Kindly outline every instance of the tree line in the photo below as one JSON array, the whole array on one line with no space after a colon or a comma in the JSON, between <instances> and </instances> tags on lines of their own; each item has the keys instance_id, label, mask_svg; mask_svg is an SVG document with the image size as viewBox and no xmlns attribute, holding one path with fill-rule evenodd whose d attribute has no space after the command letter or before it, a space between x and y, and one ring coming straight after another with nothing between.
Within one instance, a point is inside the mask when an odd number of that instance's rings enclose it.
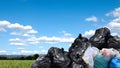
<instances>
[{"instance_id":1,"label":"tree line","mask_svg":"<svg viewBox=\"0 0 120 68\"><path fill-rule=\"evenodd\" d=\"M29 55L31 56L23 56L19 57L9 58L6 56L0 56L0 60L36 60L39 56L39 54L34 54L33 56Z\"/></svg>"}]
</instances>

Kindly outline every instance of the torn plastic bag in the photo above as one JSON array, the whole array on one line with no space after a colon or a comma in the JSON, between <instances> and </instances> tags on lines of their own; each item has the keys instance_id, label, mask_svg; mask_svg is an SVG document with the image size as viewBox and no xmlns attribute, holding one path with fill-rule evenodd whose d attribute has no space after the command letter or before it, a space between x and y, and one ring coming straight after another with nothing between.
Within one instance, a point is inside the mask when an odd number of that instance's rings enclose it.
<instances>
[{"instance_id":1,"label":"torn plastic bag","mask_svg":"<svg viewBox=\"0 0 120 68\"><path fill-rule=\"evenodd\" d=\"M50 61L49 57L45 56L39 56L36 60L34 64L32 64L31 68L51 68L51 59Z\"/></svg>"},{"instance_id":2,"label":"torn plastic bag","mask_svg":"<svg viewBox=\"0 0 120 68\"><path fill-rule=\"evenodd\" d=\"M112 57L113 56L108 57L105 55L96 55L94 59L94 68L108 68L109 67L109 63Z\"/></svg>"},{"instance_id":3,"label":"torn plastic bag","mask_svg":"<svg viewBox=\"0 0 120 68\"><path fill-rule=\"evenodd\" d=\"M108 28L104 27L104 28L97 29L95 32L95 36L94 34L89 40L93 46L94 46L101 50L103 48L107 48L107 41L110 35L110 30Z\"/></svg>"},{"instance_id":4,"label":"torn plastic bag","mask_svg":"<svg viewBox=\"0 0 120 68\"><path fill-rule=\"evenodd\" d=\"M119 50L120 48L120 38L117 36L112 36L108 39L107 44L108 42L108 48L113 48Z\"/></svg>"},{"instance_id":5,"label":"torn plastic bag","mask_svg":"<svg viewBox=\"0 0 120 68\"><path fill-rule=\"evenodd\" d=\"M51 61L51 68L67 68L70 63L70 59L69 59L67 51L66 53L63 48L61 49L54 47L53 47L49 49L48 52L48 56L50 57Z\"/></svg>"},{"instance_id":6,"label":"torn plastic bag","mask_svg":"<svg viewBox=\"0 0 120 68\"><path fill-rule=\"evenodd\" d=\"M110 64L109 68L120 68L120 59L114 58L110 61Z\"/></svg>"},{"instance_id":7,"label":"torn plastic bag","mask_svg":"<svg viewBox=\"0 0 120 68\"><path fill-rule=\"evenodd\" d=\"M99 53L99 49L98 48L89 46L86 50L83 56L84 57L82 57L86 64L88 64L88 68L93 68L94 64L94 57L97 56L95 55Z\"/></svg>"},{"instance_id":8,"label":"torn plastic bag","mask_svg":"<svg viewBox=\"0 0 120 68\"><path fill-rule=\"evenodd\" d=\"M115 57L117 55L119 55L119 52L116 50L112 48L108 49L104 48L100 51L100 55L106 55L108 57L112 56Z\"/></svg>"}]
</instances>

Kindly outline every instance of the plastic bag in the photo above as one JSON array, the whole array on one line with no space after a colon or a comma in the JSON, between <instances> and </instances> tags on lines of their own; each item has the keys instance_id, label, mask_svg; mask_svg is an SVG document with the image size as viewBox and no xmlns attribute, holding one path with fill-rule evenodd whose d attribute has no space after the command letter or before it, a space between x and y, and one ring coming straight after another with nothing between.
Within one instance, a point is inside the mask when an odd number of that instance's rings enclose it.
<instances>
[{"instance_id":1,"label":"plastic bag","mask_svg":"<svg viewBox=\"0 0 120 68\"><path fill-rule=\"evenodd\" d=\"M66 51L65 52L63 48L61 49L60 49L56 47L51 47L48 51L48 56L50 57L51 61L51 68L67 68L70 63L70 60L68 56L68 53Z\"/></svg>"},{"instance_id":2,"label":"plastic bag","mask_svg":"<svg viewBox=\"0 0 120 68\"><path fill-rule=\"evenodd\" d=\"M108 57L113 56L114 57L120 53L116 50L112 48L109 49L103 48L100 53L100 55L106 55Z\"/></svg>"},{"instance_id":3,"label":"plastic bag","mask_svg":"<svg viewBox=\"0 0 120 68\"><path fill-rule=\"evenodd\" d=\"M80 64L77 64L74 62L72 62L72 66L69 68L87 68L89 67L85 64L81 64L83 65Z\"/></svg>"},{"instance_id":4,"label":"plastic bag","mask_svg":"<svg viewBox=\"0 0 120 68\"><path fill-rule=\"evenodd\" d=\"M81 46L80 44L81 47L77 47L74 51L70 52L70 54L69 54L72 62L74 62L81 65L85 63L83 59L82 58L85 52L88 47L89 45L90 47L90 43L87 43L83 42Z\"/></svg>"},{"instance_id":5,"label":"plastic bag","mask_svg":"<svg viewBox=\"0 0 120 68\"><path fill-rule=\"evenodd\" d=\"M88 42L88 39L86 37L82 37L82 35L80 33L79 35L74 41L69 49L69 51L70 53L74 51L75 50L80 47L80 48L84 47L83 44L83 43Z\"/></svg>"},{"instance_id":6,"label":"plastic bag","mask_svg":"<svg viewBox=\"0 0 120 68\"><path fill-rule=\"evenodd\" d=\"M120 68L120 59L114 58L113 58L110 63L110 64L109 68Z\"/></svg>"},{"instance_id":7,"label":"plastic bag","mask_svg":"<svg viewBox=\"0 0 120 68\"><path fill-rule=\"evenodd\" d=\"M120 49L120 37L116 36L112 36L108 39L107 44L108 42L108 48Z\"/></svg>"},{"instance_id":8,"label":"plastic bag","mask_svg":"<svg viewBox=\"0 0 120 68\"><path fill-rule=\"evenodd\" d=\"M107 48L107 41L110 35L110 30L108 28L104 27L99 29L98 28L95 32L95 36L94 34L89 40L93 46L94 46L101 50L103 48Z\"/></svg>"},{"instance_id":9,"label":"plastic bag","mask_svg":"<svg viewBox=\"0 0 120 68\"><path fill-rule=\"evenodd\" d=\"M86 50L82 58L85 62L87 65L88 63L88 68L93 68L94 64L94 60L93 60L97 53L98 55L99 51L98 48L89 46Z\"/></svg>"},{"instance_id":10,"label":"plastic bag","mask_svg":"<svg viewBox=\"0 0 120 68\"><path fill-rule=\"evenodd\" d=\"M109 67L109 63L112 57L110 57L112 56L108 57L105 55L96 55L94 59L94 68L108 68Z\"/></svg>"},{"instance_id":11,"label":"plastic bag","mask_svg":"<svg viewBox=\"0 0 120 68\"><path fill-rule=\"evenodd\" d=\"M34 64L32 64L31 68L51 68L51 61L49 57L47 56L39 56L36 60Z\"/></svg>"}]
</instances>

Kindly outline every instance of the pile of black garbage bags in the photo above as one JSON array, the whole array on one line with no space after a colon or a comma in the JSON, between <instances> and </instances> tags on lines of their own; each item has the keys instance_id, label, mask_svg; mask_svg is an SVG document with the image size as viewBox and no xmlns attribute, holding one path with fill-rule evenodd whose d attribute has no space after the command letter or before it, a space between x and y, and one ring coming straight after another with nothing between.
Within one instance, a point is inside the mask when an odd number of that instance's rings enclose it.
<instances>
[{"instance_id":1,"label":"pile of black garbage bags","mask_svg":"<svg viewBox=\"0 0 120 68\"><path fill-rule=\"evenodd\" d=\"M110 66L115 66L113 65L109 65L112 64L112 61L114 57L118 57L119 59L120 45L120 38L117 36L112 36L111 33L109 29L105 27L103 27L101 28L96 30L94 35L88 39L89 38L84 37L83 38L81 34L79 34L79 35L74 41L71 45L71 46L68 51L69 52L65 51L64 52L64 48L51 47L48 51L48 53L44 56L39 56L36 60L32 65L31 68L115 68ZM120 67L120 62L119 65Z\"/></svg>"}]
</instances>

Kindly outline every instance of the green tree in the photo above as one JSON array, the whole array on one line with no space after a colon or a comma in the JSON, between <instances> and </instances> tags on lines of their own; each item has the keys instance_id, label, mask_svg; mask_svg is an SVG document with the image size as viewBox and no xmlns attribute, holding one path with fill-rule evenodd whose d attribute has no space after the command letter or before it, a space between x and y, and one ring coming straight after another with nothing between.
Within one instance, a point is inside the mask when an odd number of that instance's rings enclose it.
<instances>
[{"instance_id":1,"label":"green tree","mask_svg":"<svg viewBox=\"0 0 120 68\"><path fill-rule=\"evenodd\" d=\"M29 60L33 60L34 59L33 56L28 56L24 59Z\"/></svg>"},{"instance_id":2,"label":"green tree","mask_svg":"<svg viewBox=\"0 0 120 68\"><path fill-rule=\"evenodd\" d=\"M39 54L34 54L33 57L33 59L37 59L39 56Z\"/></svg>"}]
</instances>

